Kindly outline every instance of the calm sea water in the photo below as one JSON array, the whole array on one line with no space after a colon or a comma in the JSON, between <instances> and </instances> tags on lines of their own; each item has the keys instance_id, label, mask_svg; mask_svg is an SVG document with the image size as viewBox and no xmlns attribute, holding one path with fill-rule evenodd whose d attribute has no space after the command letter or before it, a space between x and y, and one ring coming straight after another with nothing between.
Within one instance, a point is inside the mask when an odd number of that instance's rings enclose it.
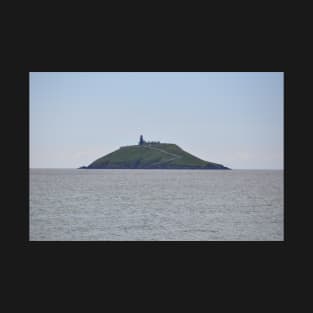
<instances>
[{"instance_id":1,"label":"calm sea water","mask_svg":"<svg viewBox=\"0 0 313 313\"><path fill-rule=\"evenodd\" d=\"M283 240L284 235L283 170L234 170L230 171L216 170L88 170L66 169L30 169L30 241L97 240L111 241L124 240L135 240L232 241L270 240L275 241Z\"/></svg>"}]
</instances>

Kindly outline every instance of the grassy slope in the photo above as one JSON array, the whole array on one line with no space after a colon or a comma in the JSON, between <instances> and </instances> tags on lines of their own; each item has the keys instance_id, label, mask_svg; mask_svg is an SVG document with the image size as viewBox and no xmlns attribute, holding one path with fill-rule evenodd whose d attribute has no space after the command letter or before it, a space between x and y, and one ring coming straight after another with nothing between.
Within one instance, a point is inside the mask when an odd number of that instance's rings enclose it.
<instances>
[{"instance_id":1,"label":"grassy slope","mask_svg":"<svg viewBox=\"0 0 313 313\"><path fill-rule=\"evenodd\" d=\"M88 166L92 168L150 168L148 167L163 168L188 167L204 168L210 165L215 165L217 164L204 161L186 152L174 144L155 144L150 147L157 148L153 150L146 146L136 146L124 147L98 159ZM172 160L175 156L169 154L179 155L181 157ZM170 153L168 154L158 150L156 149L160 149Z\"/></svg>"}]
</instances>

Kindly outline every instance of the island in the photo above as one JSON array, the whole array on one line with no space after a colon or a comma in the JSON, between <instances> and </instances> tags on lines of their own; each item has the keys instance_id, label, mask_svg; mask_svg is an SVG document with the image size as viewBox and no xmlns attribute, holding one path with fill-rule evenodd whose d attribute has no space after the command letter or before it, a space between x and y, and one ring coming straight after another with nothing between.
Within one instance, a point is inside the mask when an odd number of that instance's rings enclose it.
<instances>
[{"instance_id":1,"label":"island","mask_svg":"<svg viewBox=\"0 0 313 313\"><path fill-rule=\"evenodd\" d=\"M137 145L122 146L117 150L97 159L87 166L82 166L78 169L201 169L205 170L212 169L217 169L230 170L230 168L224 166L216 163L205 161L185 151L175 144L167 143L161 143L158 141L144 141L142 134Z\"/></svg>"}]
</instances>

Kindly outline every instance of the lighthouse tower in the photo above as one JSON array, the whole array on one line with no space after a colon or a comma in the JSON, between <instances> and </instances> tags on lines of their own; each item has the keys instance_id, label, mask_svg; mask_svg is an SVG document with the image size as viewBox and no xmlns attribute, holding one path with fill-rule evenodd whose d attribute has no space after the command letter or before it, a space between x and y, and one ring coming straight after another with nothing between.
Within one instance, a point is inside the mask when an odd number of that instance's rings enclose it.
<instances>
[{"instance_id":1,"label":"lighthouse tower","mask_svg":"<svg viewBox=\"0 0 313 313\"><path fill-rule=\"evenodd\" d=\"M145 142L143 138L143 135L140 135L139 145L143 145Z\"/></svg>"}]
</instances>

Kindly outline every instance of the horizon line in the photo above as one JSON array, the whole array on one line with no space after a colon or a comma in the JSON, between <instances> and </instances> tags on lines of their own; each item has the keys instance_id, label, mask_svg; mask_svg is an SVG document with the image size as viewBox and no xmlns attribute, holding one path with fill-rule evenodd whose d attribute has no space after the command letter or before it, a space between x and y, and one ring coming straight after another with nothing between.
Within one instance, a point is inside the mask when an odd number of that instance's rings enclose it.
<instances>
[{"instance_id":1,"label":"horizon line","mask_svg":"<svg viewBox=\"0 0 313 313\"><path fill-rule=\"evenodd\" d=\"M232 170L284 170L284 168L229 168ZM80 168L72 167L29 167L29 169L78 169Z\"/></svg>"}]
</instances>

